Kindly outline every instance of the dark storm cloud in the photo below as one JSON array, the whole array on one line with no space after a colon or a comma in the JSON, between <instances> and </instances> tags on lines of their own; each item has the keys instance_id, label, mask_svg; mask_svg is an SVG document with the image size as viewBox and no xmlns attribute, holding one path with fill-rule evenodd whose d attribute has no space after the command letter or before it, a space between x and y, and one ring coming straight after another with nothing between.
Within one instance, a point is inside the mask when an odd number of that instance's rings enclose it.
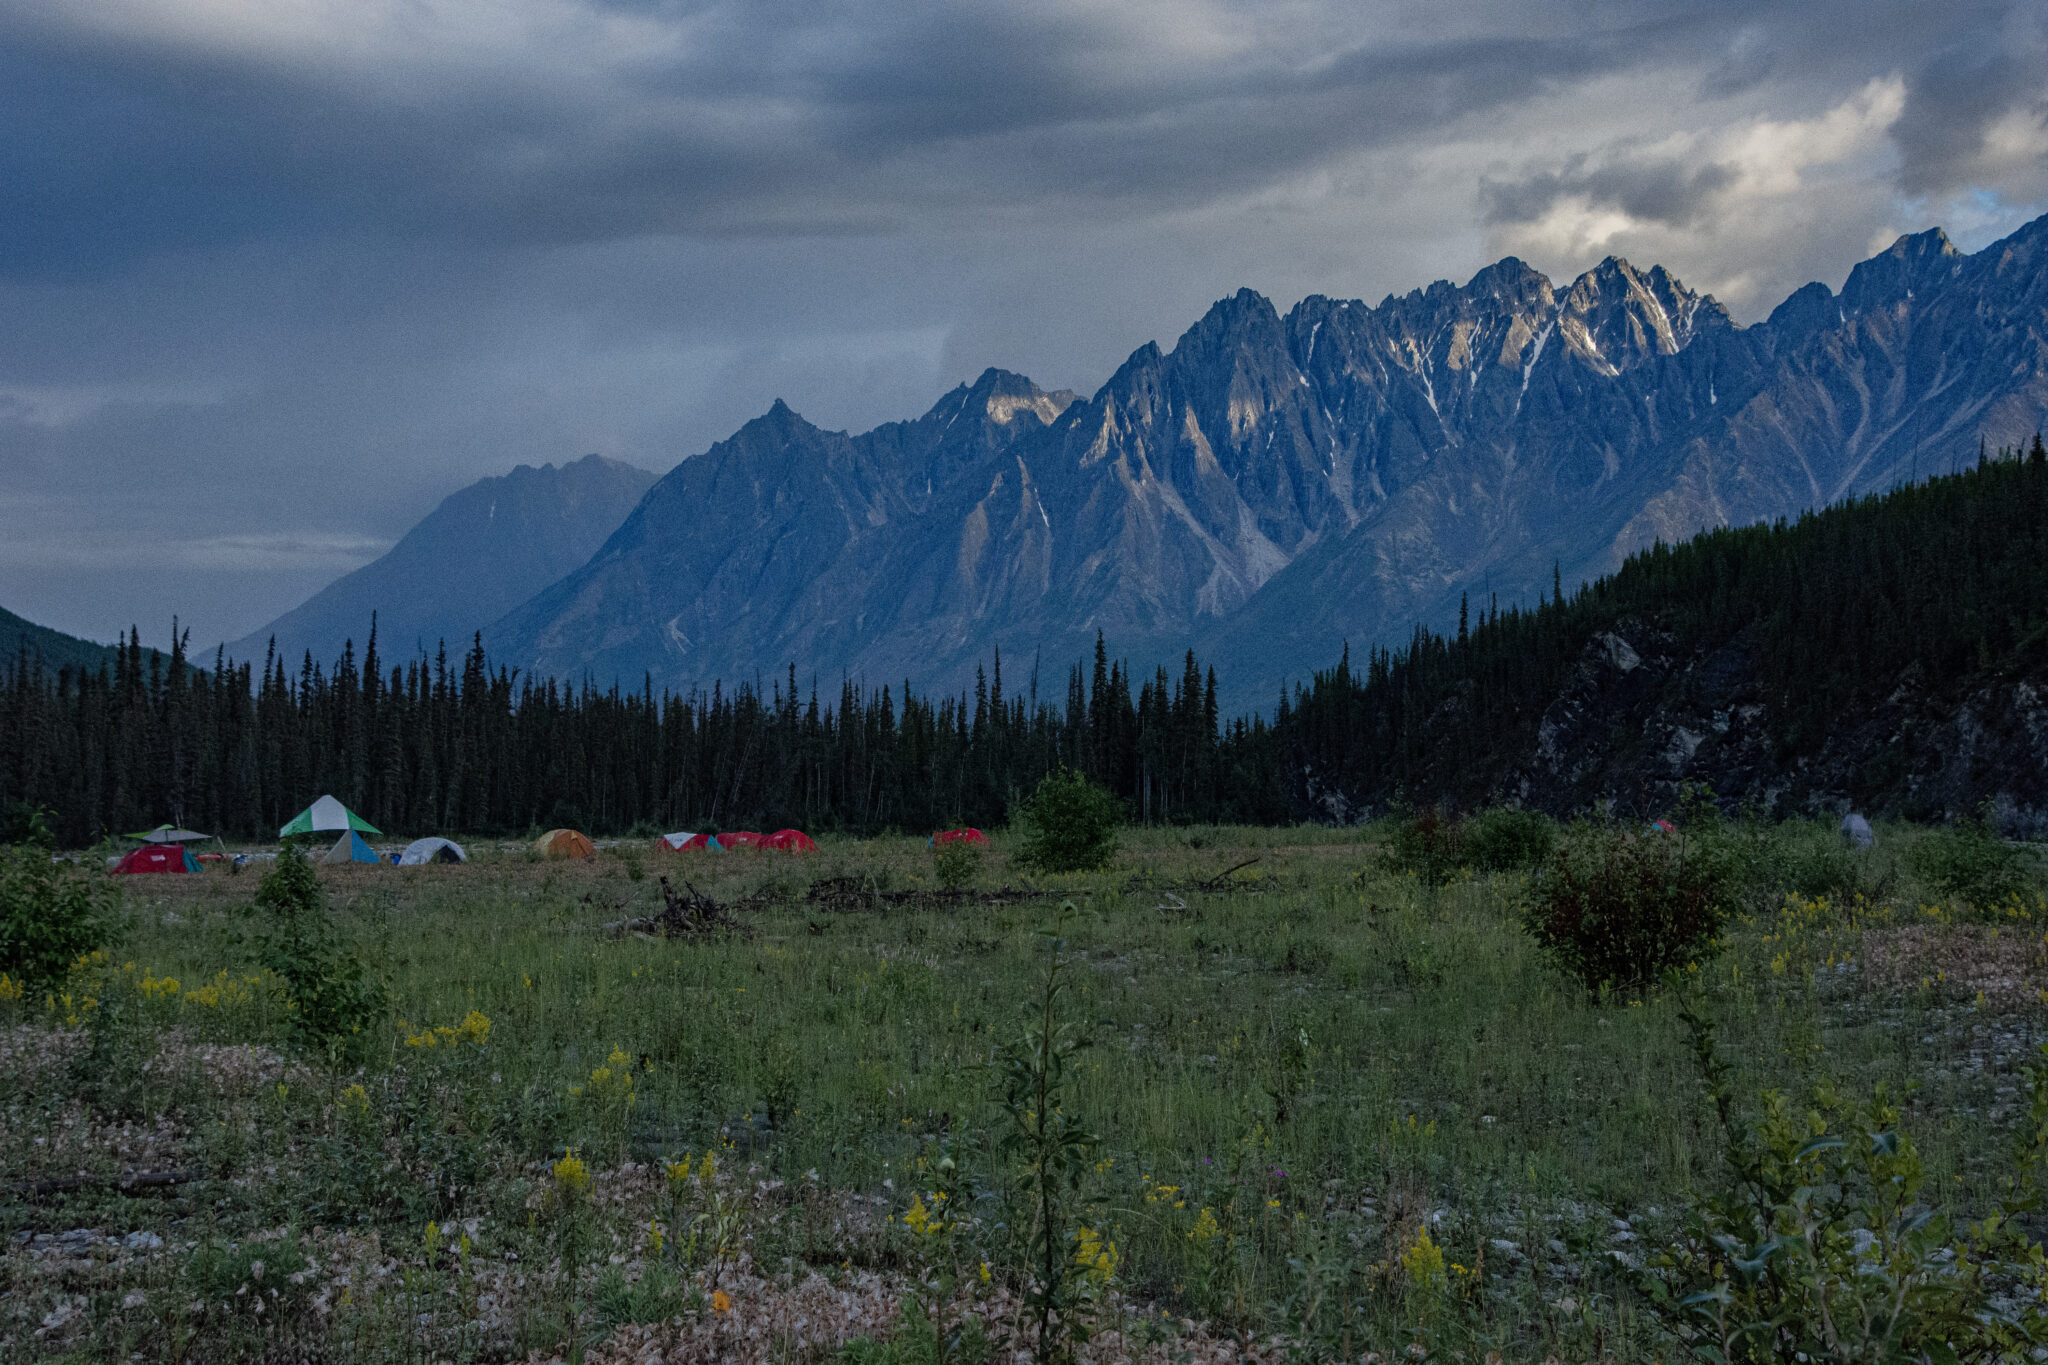
<instances>
[{"instance_id":1,"label":"dark storm cloud","mask_svg":"<svg viewBox=\"0 0 2048 1365\"><path fill-rule=\"evenodd\" d=\"M2048 114L2048 50L2038 34L2007 33L1983 34L1942 50L1912 71L1905 108L1894 133L1902 158L1900 184L1910 194L1930 194L1957 189L1999 169L2024 170L2025 166L1998 167L1999 149L1985 144L2000 121L2017 118L2039 124ZM2048 155L2048 143L2031 148L2013 148L2020 157Z\"/></svg>"},{"instance_id":2,"label":"dark storm cloud","mask_svg":"<svg viewBox=\"0 0 2048 1365\"><path fill-rule=\"evenodd\" d=\"M1255 16L1214 42L1171 43L1172 11L1149 28L1112 6L1052 18L1046 9L973 5L875 5L836 9L768 3L643 11L663 45L550 70L541 52L492 73L434 64L365 72L258 43L224 49L168 26L97 35L60 27L59 10L0 26L0 76L13 114L0 129L0 163L19 211L0 245L0 269L17 275L118 269L146 252L224 244L283 231L455 238L486 243L592 241L648 233L870 232L946 207L1071 199L1178 205L1243 191L1333 154L1389 143L1451 120L1482 118L1545 87L1684 53L1700 27L1645 8L1569 25L1561 12L1511 33L1360 34L1363 24L1319 23L1334 41L1261 43Z\"/></svg>"},{"instance_id":3,"label":"dark storm cloud","mask_svg":"<svg viewBox=\"0 0 2048 1365\"><path fill-rule=\"evenodd\" d=\"M1146 338L1169 341L1211 301L1249 283L1286 304L1308 291L1375 298L1474 270L1509 249L1567 275L1614 248L1740 289L1752 314L1809 277L1839 279L1875 235L1922 226L1962 195L1992 233L2030 192L2026 151L2044 63L2038 6L1997 0L1822 0L1799 6L1666 0L1154 0L943 3L939 0L98 0L0 0L0 606L97 634L179 613L215 638L242 634L402 532L441 496L482 475L597 450L659 470L699 451L780 396L821 424L856 428L912 414L989 363L1086 390ZM1798 156L1808 181L1774 189L1764 170Z\"/></svg>"}]
</instances>

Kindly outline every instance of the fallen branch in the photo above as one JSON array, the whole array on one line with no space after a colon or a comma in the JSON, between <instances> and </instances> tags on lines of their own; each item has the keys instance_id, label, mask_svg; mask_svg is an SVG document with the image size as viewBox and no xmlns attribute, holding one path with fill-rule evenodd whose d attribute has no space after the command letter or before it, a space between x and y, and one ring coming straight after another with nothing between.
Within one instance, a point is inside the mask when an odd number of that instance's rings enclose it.
<instances>
[{"instance_id":1,"label":"fallen branch","mask_svg":"<svg viewBox=\"0 0 2048 1365\"><path fill-rule=\"evenodd\" d=\"M1226 879L1236 872L1262 861L1258 856L1245 860L1197 884L1198 889L1212 891L1221 889Z\"/></svg>"},{"instance_id":2,"label":"fallen branch","mask_svg":"<svg viewBox=\"0 0 2048 1365\"><path fill-rule=\"evenodd\" d=\"M108 1188L121 1192L130 1192L136 1190L169 1188L196 1181L203 1177L199 1171L135 1172L124 1176L78 1176L38 1180L15 1181L10 1184L10 1192L35 1196L72 1192L84 1189Z\"/></svg>"}]
</instances>

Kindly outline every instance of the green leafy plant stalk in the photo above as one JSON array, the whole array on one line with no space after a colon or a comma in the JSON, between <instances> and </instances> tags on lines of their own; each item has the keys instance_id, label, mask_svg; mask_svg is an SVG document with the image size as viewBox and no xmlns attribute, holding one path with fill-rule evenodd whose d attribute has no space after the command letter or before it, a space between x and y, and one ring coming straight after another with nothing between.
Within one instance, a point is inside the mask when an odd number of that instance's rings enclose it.
<instances>
[{"instance_id":1,"label":"green leafy plant stalk","mask_svg":"<svg viewBox=\"0 0 2048 1365\"><path fill-rule=\"evenodd\" d=\"M1086 1326L1079 1314L1087 1299L1086 1268L1073 1253L1080 1229L1074 1214L1097 1139L1073 1111L1073 1065L1075 1056L1089 1045L1074 1023L1063 1018L1065 925L1076 906L1070 901L1061 903L1050 930L1039 931L1046 943L1047 965L1041 982L1034 1018L1019 1037L1000 1047L995 1061L999 1108L999 1150L1014 1163L1028 1218L1027 1259L1033 1277L1024 1299L1035 1325L1034 1359L1044 1365L1059 1365L1072 1360L1075 1347L1087 1338Z\"/></svg>"}]
</instances>

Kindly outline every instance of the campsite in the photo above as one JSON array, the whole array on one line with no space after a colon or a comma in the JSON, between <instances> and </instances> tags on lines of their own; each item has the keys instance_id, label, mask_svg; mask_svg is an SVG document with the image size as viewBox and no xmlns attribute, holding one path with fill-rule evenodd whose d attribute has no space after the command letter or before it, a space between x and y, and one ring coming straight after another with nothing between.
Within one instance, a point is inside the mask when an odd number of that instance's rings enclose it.
<instances>
[{"instance_id":1,"label":"campsite","mask_svg":"<svg viewBox=\"0 0 2048 1365\"><path fill-rule=\"evenodd\" d=\"M1007 1081L1049 1019L1063 1053L1052 1084L1070 1151L1050 1197L1066 1250L1059 1318L1089 1360L1384 1359L1409 1348L1457 1359L1670 1359L1697 1313L1674 1306L1710 1272L1685 1260L1699 1226L1694 1195L1726 1186L1728 1146L1686 1016L1701 1014L1737 1119L1769 1122L1775 1092L1796 1127L1900 1134L1931 1223L1913 1264L1938 1256L2011 1192L2014 1144L2048 1101L2027 1079L2044 1017L2044 902L2033 864L2009 856L1989 881L1962 874L1984 852L1955 832L1879 822L1867 848L1827 821L1723 830L1743 869L1722 945L1669 983L1589 993L1531 935L1532 867L1498 852L1508 821L1476 815L1451 866L1413 821L1342 828L1131 828L1100 870L1050 873L1027 865L1018 830L818 840L813 850L677 848L658 837L592 839L586 856L549 856L562 839L456 839L463 856L393 867L409 840L364 833L345 810L299 839L318 860L266 857L169 876L111 877L121 934L49 992L1 989L7 1349L62 1359L928 1361L1005 1359L1037 1339L1030 1185L1020 1148L1035 1121ZM344 1031L319 1042L288 1001L290 973L321 952L328 998L365 1004ZM327 926L287 951L254 912L292 878ZM1698 834L1681 825L1620 836L1655 849ZM378 862L327 858L367 838Z\"/></svg>"}]
</instances>

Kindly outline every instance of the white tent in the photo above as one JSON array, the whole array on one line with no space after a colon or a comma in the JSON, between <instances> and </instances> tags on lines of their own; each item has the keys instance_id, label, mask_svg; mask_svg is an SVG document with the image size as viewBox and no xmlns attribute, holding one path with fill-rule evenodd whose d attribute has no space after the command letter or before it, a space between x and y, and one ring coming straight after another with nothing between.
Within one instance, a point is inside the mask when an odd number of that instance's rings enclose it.
<instances>
[{"instance_id":1,"label":"white tent","mask_svg":"<svg viewBox=\"0 0 2048 1365\"><path fill-rule=\"evenodd\" d=\"M451 840L440 837L429 837L414 841L403 850L398 861L399 866L414 866L432 863L462 863L467 861L466 852L460 845Z\"/></svg>"},{"instance_id":2,"label":"white tent","mask_svg":"<svg viewBox=\"0 0 2048 1365\"><path fill-rule=\"evenodd\" d=\"M1843 838L1856 848L1862 849L1871 847L1874 842L1874 834L1868 820L1860 813L1850 812L1843 819L1840 826L1840 831Z\"/></svg>"}]
</instances>

